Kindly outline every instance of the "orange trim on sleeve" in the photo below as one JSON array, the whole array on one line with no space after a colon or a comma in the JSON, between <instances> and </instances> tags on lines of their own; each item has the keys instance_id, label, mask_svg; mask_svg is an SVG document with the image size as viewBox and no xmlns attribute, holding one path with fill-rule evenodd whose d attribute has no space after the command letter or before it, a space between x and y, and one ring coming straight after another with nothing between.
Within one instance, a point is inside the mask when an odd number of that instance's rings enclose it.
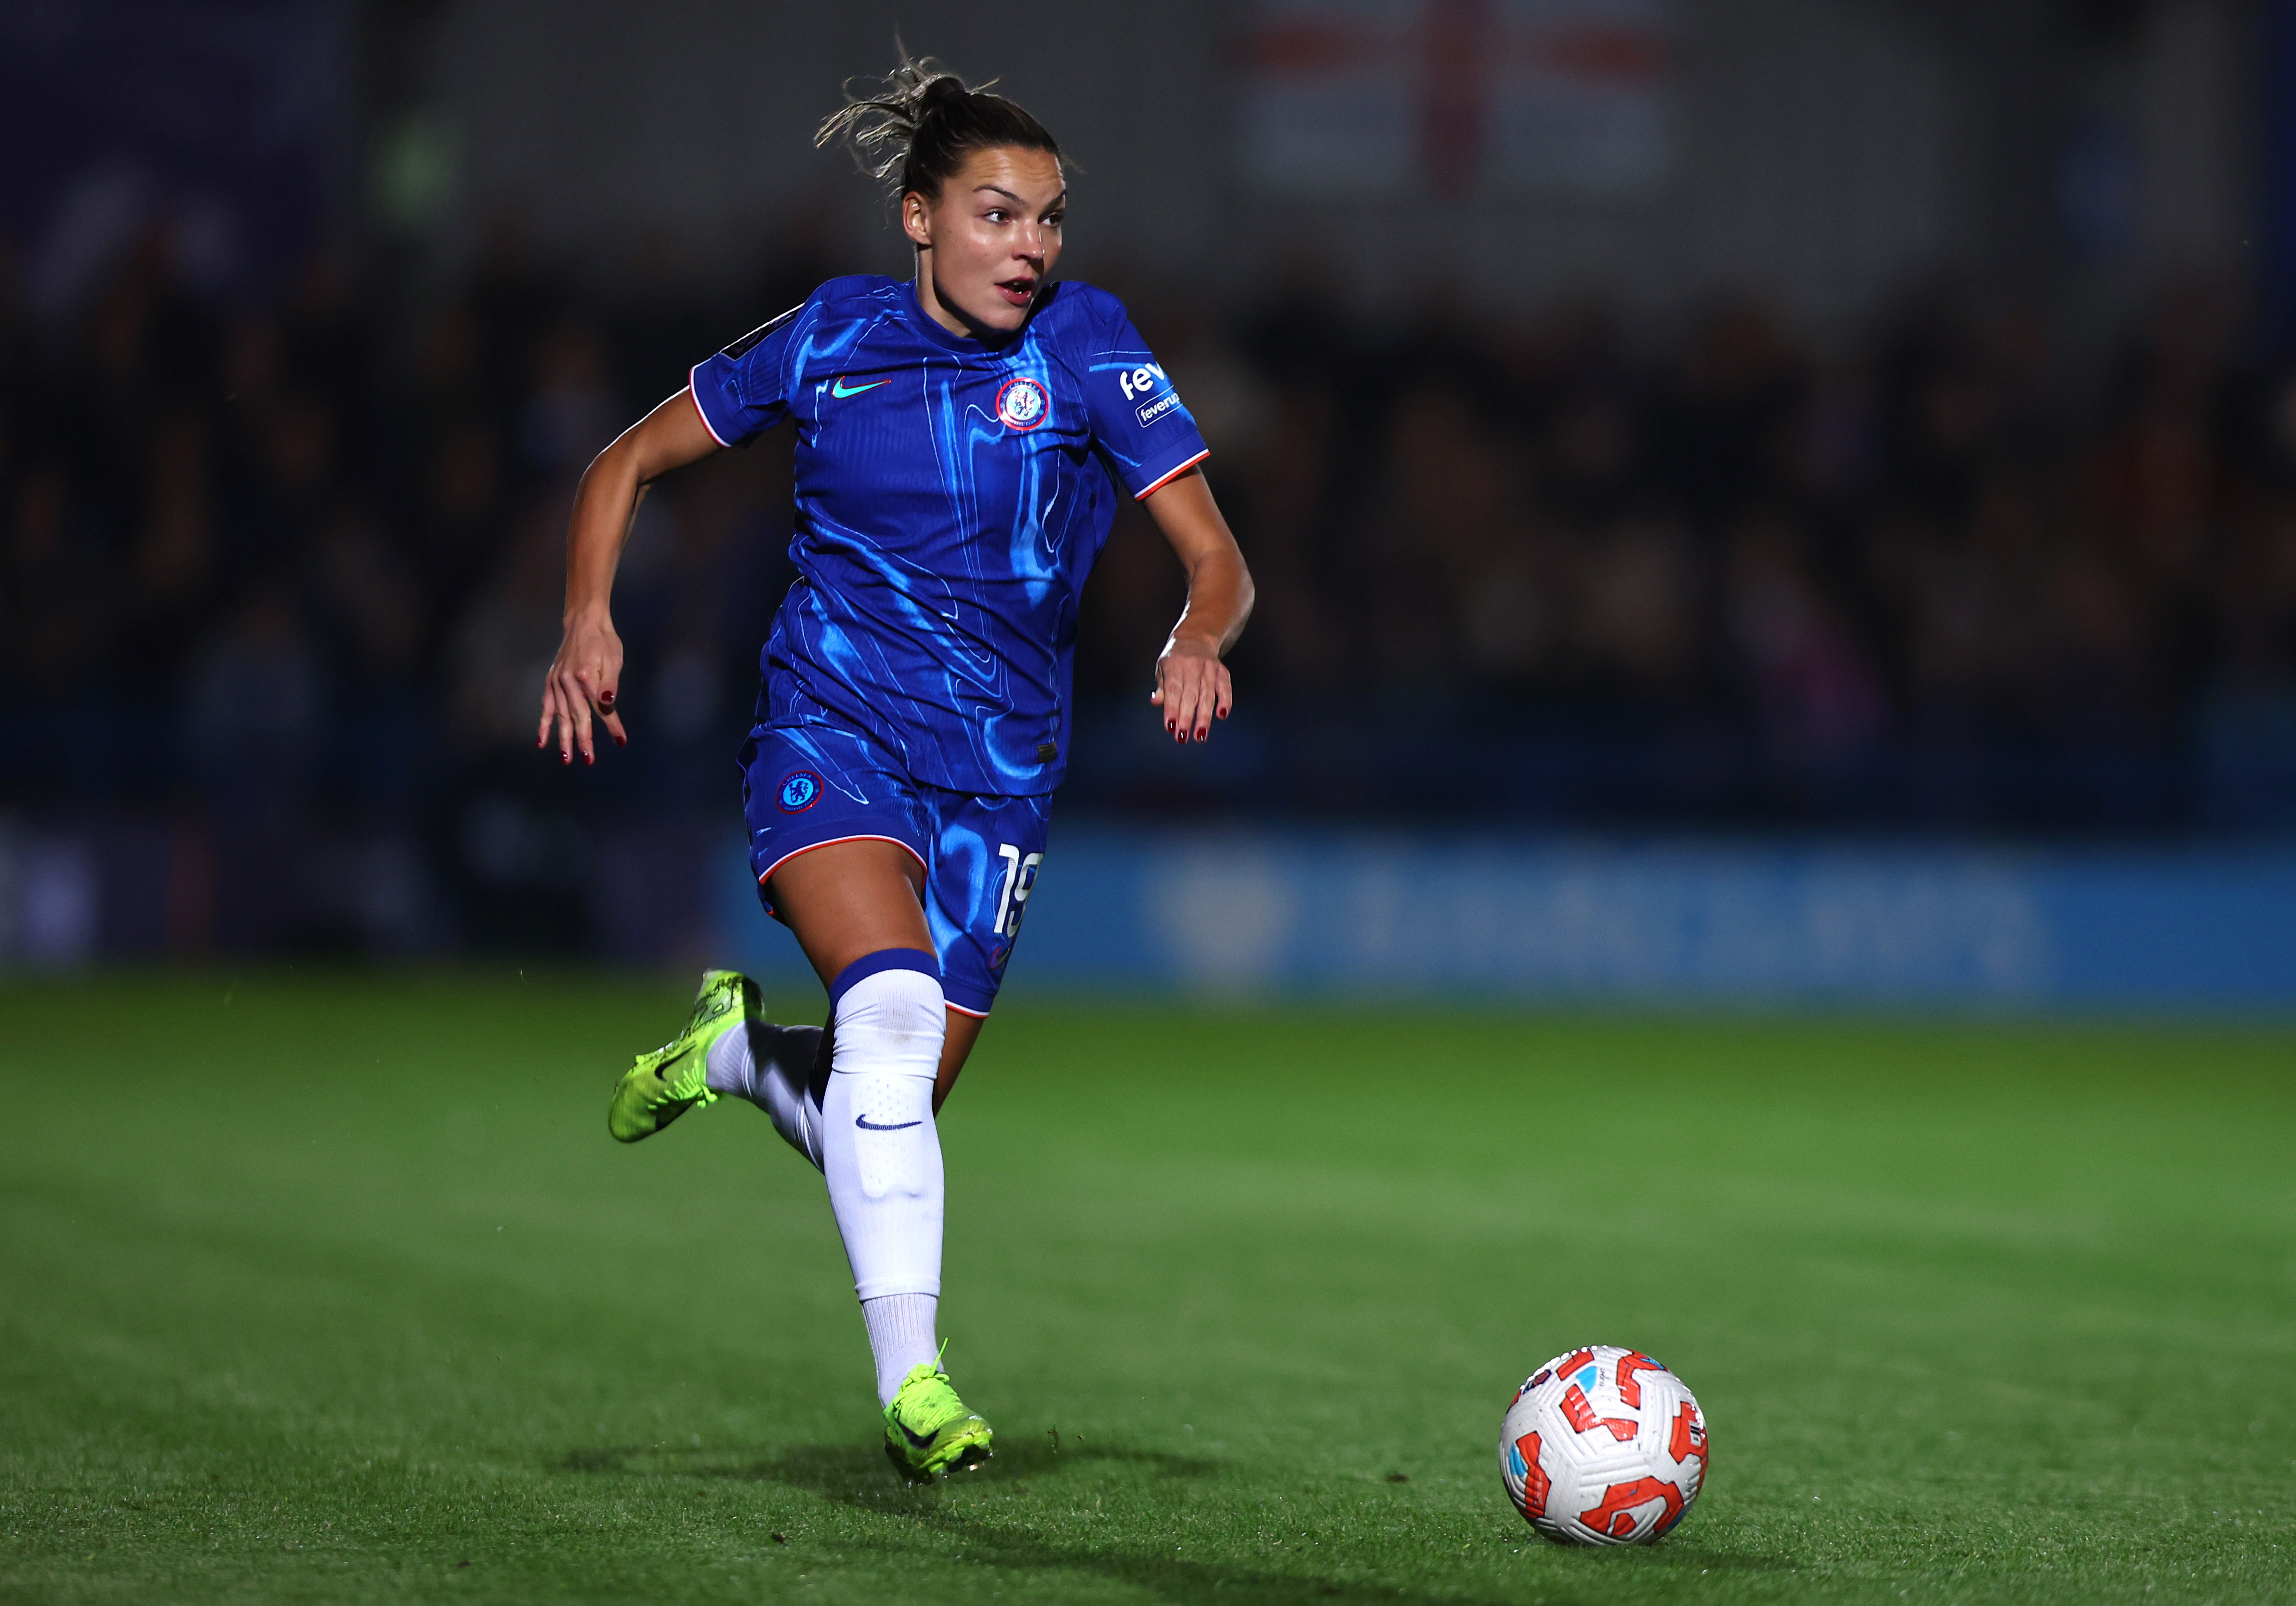
<instances>
[{"instance_id":1,"label":"orange trim on sleeve","mask_svg":"<svg viewBox=\"0 0 2296 1606\"><path fill-rule=\"evenodd\" d=\"M689 381L686 392L707 431L720 447L732 449L734 445L718 435L705 411L701 407L693 382L693 372L698 371L698 364L696 369L689 371Z\"/></svg>"},{"instance_id":2,"label":"orange trim on sleeve","mask_svg":"<svg viewBox=\"0 0 2296 1606\"><path fill-rule=\"evenodd\" d=\"M1135 501L1142 501L1210 456L1208 447L1194 456L1177 465L1152 484L1135 495Z\"/></svg>"}]
</instances>

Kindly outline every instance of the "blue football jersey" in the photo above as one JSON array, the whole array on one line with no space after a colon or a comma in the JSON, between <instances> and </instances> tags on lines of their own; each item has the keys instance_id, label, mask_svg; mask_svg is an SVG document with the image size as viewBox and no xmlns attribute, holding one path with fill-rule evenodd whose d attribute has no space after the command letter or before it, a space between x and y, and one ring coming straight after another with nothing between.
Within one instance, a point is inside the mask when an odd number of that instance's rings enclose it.
<instances>
[{"instance_id":1,"label":"blue football jersey","mask_svg":"<svg viewBox=\"0 0 2296 1606\"><path fill-rule=\"evenodd\" d=\"M705 424L722 445L744 444L786 416L796 421L794 564L800 577L780 609L762 657L769 725L831 721L873 735L925 784L973 794L1031 795L1051 791L1065 769L1078 594L1112 525L1116 482L1136 498L1146 496L1209 455L1193 419L1114 296L1080 283L1050 286L1021 333L996 348L950 333L923 313L911 283L873 274L830 280L797 308L693 369L692 391Z\"/></svg>"}]
</instances>

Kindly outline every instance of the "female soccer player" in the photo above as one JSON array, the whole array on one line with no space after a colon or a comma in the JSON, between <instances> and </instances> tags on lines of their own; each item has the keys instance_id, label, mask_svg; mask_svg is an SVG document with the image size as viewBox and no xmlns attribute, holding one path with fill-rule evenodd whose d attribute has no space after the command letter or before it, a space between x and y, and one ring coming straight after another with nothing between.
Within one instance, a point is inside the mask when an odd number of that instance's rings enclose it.
<instances>
[{"instance_id":1,"label":"female soccer player","mask_svg":"<svg viewBox=\"0 0 2296 1606\"><path fill-rule=\"evenodd\" d=\"M944 1180L935 1119L991 1008L1045 851L1049 799L1066 764L1077 599L1113 520L1113 480L1145 506L1187 571L1189 601L1156 662L1152 701L1176 742L1202 742L1233 705L1225 653L1252 605L1249 572L1198 467L1209 454L1190 415L1113 296L1051 277L1062 247L1066 185L1055 140L1021 106L906 56L879 96L853 101L823 125L816 144L844 139L873 177L894 180L901 225L915 251L914 278L840 277L693 370L690 384L609 446L586 471L572 511L563 639L545 685L538 746L555 733L562 762L594 762L594 729L627 741L616 701L623 652L609 615L611 578L639 499L660 475L793 418L797 429L794 584L765 643L757 721L740 756L752 865L767 910L789 926L830 994L827 1028L775 1028L762 1020L755 984L734 971L709 972L685 1031L625 1074L609 1106L612 1135L634 1143L722 1093L750 1098L824 1176L875 1359L888 1454L904 1475L922 1480L986 1457L993 1434L951 1389L936 1346Z\"/></svg>"}]
</instances>

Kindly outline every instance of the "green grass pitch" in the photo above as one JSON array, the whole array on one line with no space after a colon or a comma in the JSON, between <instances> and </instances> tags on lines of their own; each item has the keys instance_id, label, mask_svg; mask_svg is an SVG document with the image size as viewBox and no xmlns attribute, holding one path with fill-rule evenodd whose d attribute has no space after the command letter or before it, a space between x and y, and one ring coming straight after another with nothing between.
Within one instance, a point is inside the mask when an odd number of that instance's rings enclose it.
<instances>
[{"instance_id":1,"label":"green grass pitch","mask_svg":"<svg viewBox=\"0 0 2296 1606\"><path fill-rule=\"evenodd\" d=\"M896 1484L882 1459L862 1330L819 1182L750 1108L724 1102L632 1149L608 1141L603 1107L616 1072L682 1020L685 996L665 981L497 975L125 978L0 987L0 1593L4 1602L2223 1602L2296 1600L2296 1033L2276 1029L1104 1007L1014 999L996 1020L943 1124L951 1185L945 1330L953 1375L1001 1435L989 1468L922 1492ZM1685 1523L1649 1550L1566 1552L1538 1540L1505 1504L1495 1462L1498 1415L1524 1372L1581 1340L1642 1347L1685 1375L1711 1422L1712 1482Z\"/></svg>"}]
</instances>

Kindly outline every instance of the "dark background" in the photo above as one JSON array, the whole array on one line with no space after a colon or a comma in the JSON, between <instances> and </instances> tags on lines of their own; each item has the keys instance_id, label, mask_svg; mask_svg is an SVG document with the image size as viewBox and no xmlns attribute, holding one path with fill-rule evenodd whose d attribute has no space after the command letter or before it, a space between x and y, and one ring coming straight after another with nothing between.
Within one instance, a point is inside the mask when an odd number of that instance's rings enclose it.
<instances>
[{"instance_id":1,"label":"dark background","mask_svg":"<svg viewBox=\"0 0 2296 1606\"><path fill-rule=\"evenodd\" d=\"M906 271L889 209L841 157L808 145L842 77L889 65L894 32L1037 109L1076 159L1069 273L1124 294L1206 429L1213 483L1259 578L1260 610L1234 660L1242 711L1206 752L1170 751L1144 700L1180 580L1144 519L1125 514L1087 596L1067 819L1357 821L1572 830L2216 839L2296 826L2296 388L2291 385L2296 6L2200 0L1581 4L1610 56L1527 100L1558 132L1532 140L1505 114L1512 67L1476 54L1529 12L1492 3L1086 7L1000 20L969 8L381 0L373 4L100 3L12 6L0 32L0 959L224 951L402 954L463 947L657 957L693 946L736 809L732 754L749 717L758 643L787 579L788 443L713 458L649 502L617 590L633 746L570 774L531 749L539 676L556 643L564 518L582 464L707 353L841 271ZM1303 100L1285 42L1370 18L1413 51Z\"/></svg>"}]
</instances>

